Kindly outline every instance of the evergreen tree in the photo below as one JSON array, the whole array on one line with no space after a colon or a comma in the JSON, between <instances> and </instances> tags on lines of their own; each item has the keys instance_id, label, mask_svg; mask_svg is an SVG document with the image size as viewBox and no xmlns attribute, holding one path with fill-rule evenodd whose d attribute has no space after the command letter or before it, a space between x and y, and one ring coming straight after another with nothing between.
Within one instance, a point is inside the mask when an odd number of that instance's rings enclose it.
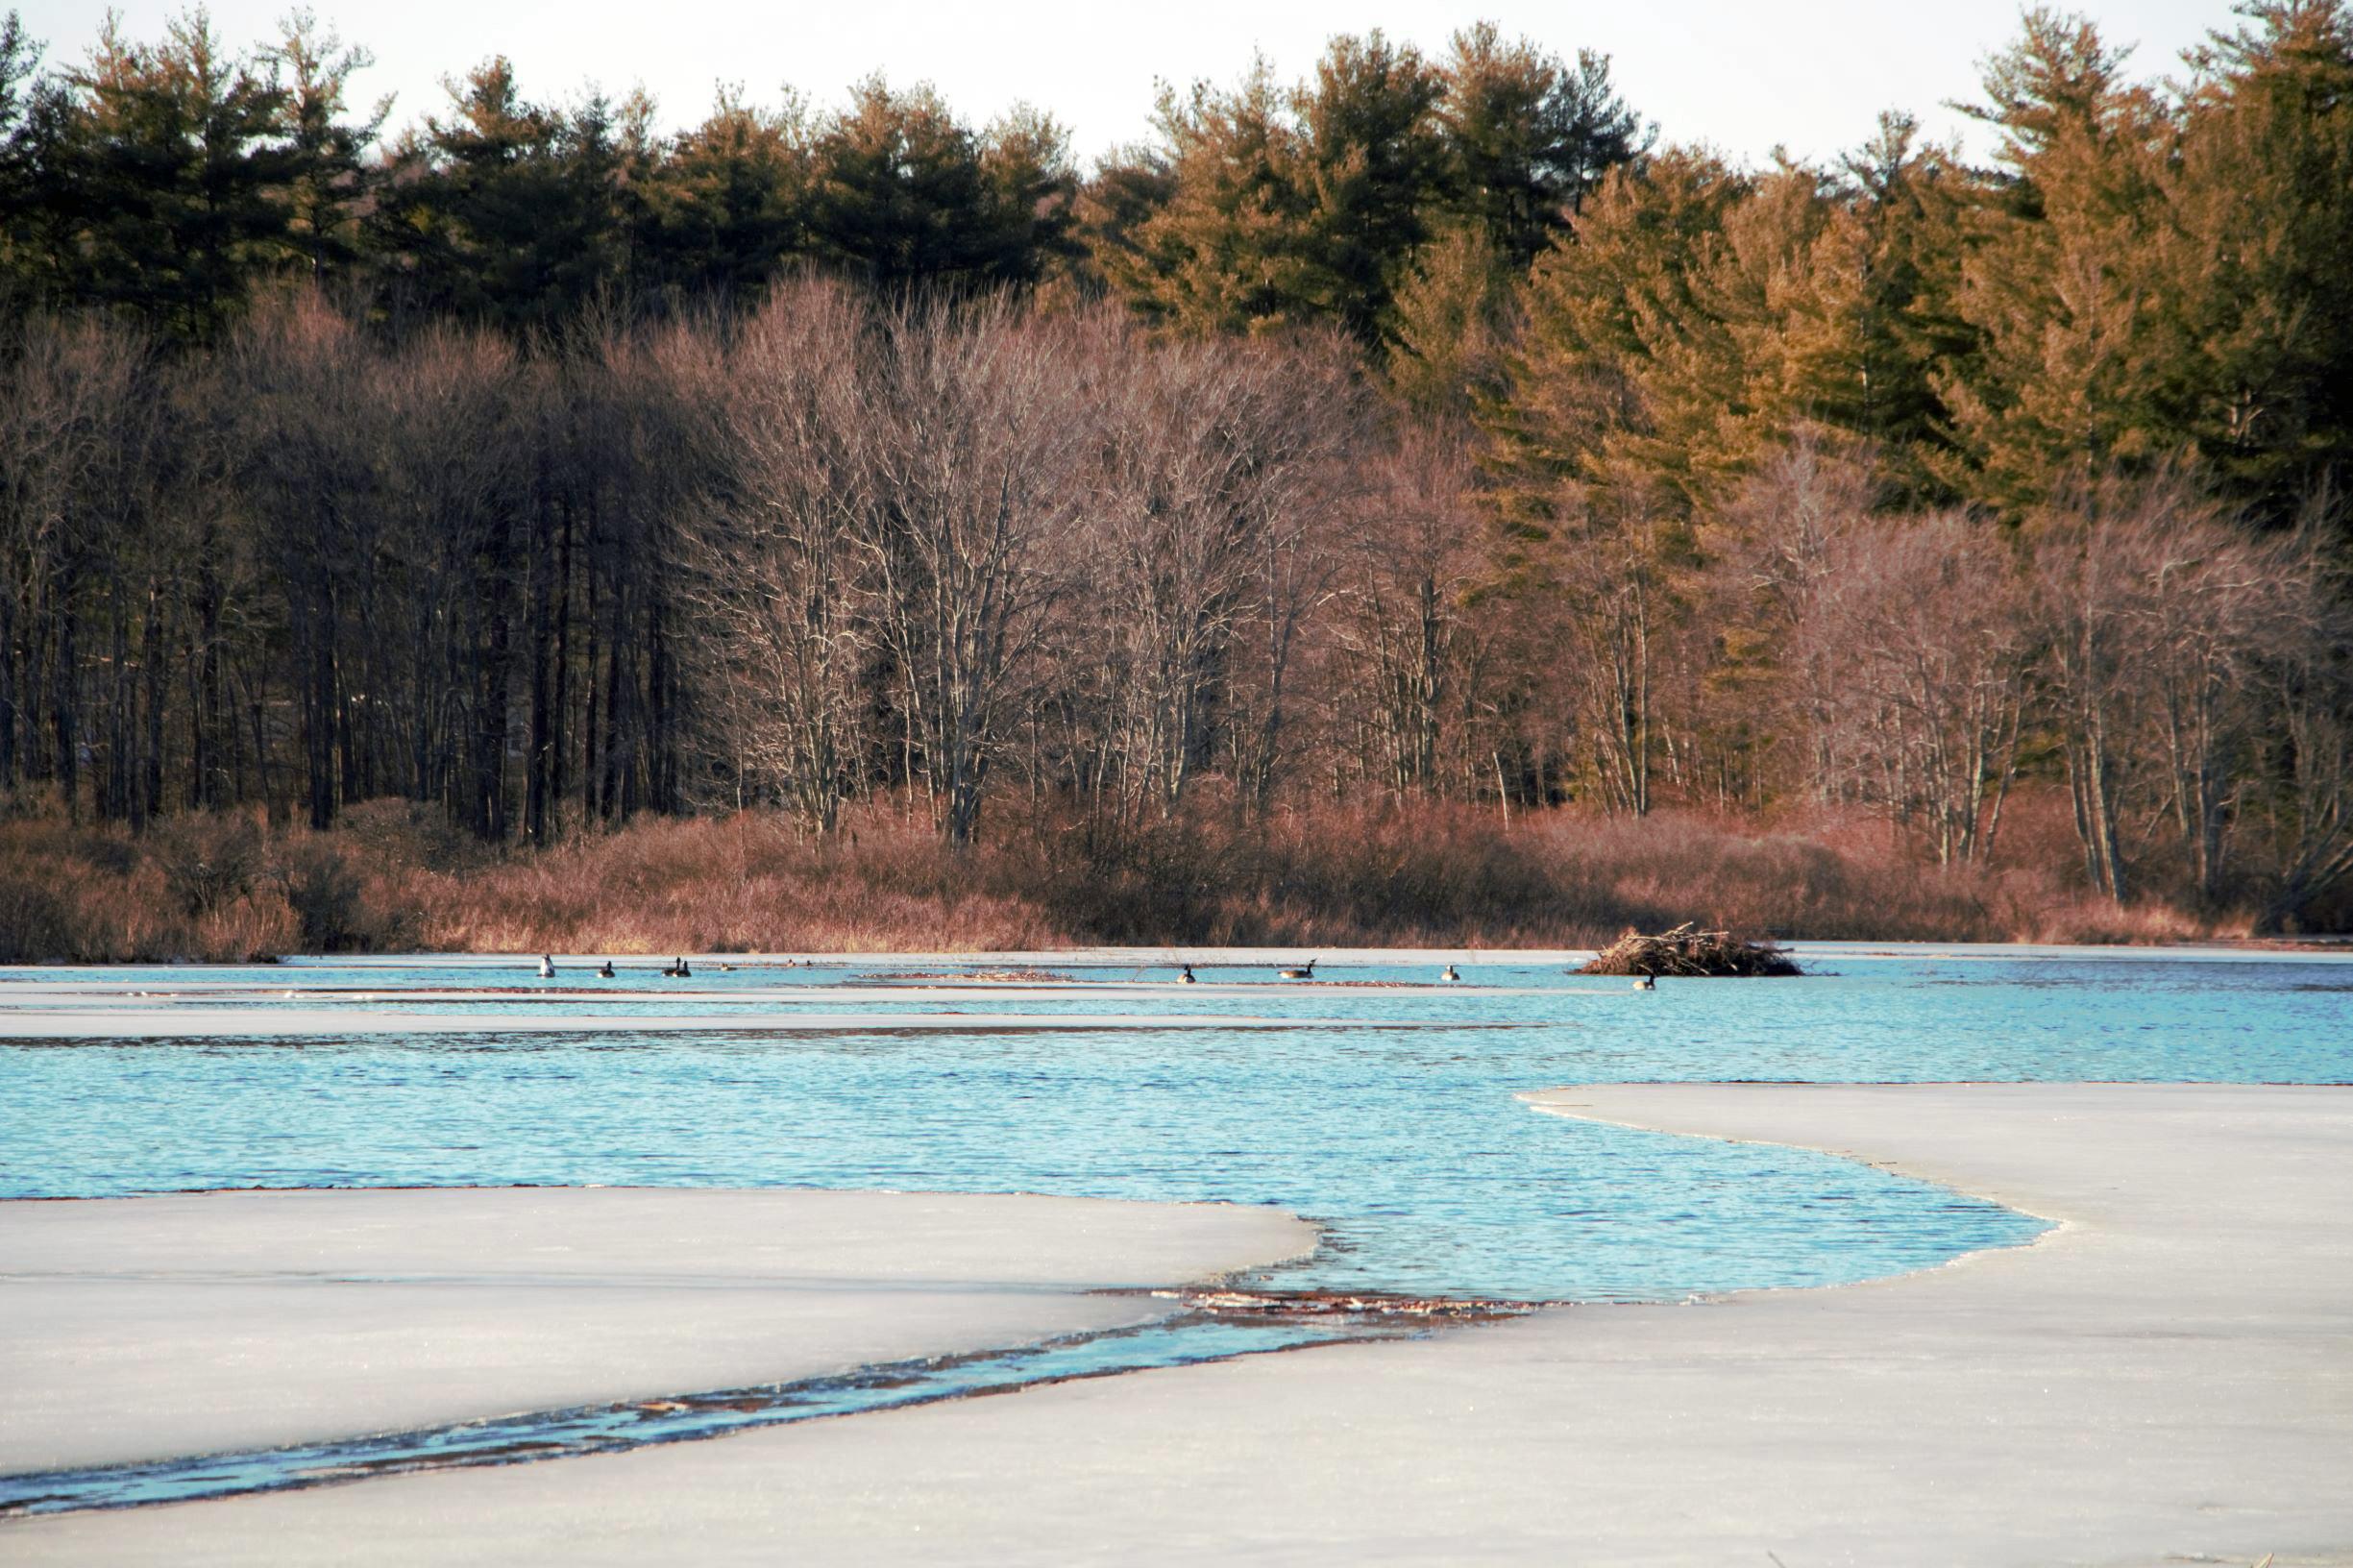
<instances>
[{"instance_id":1,"label":"evergreen tree","mask_svg":"<svg viewBox=\"0 0 2353 1568\"><path fill-rule=\"evenodd\" d=\"M812 149L807 119L797 99L777 110L762 110L746 103L739 88L723 88L703 123L678 136L652 173L645 192L646 229L640 240L646 275L661 287L688 298L708 296L748 298L766 285L792 256L806 252Z\"/></svg>"},{"instance_id":2,"label":"evergreen tree","mask_svg":"<svg viewBox=\"0 0 2353 1568\"><path fill-rule=\"evenodd\" d=\"M392 98L380 99L364 120L349 120L348 91L351 76L374 63L366 49L345 47L333 31L322 29L310 12L299 9L286 20L282 38L266 53L282 95L280 133L285 142L285 241L299 268L316 282L353 270L362 256L359 211L369 193L371 171L366 157L391 110Z\"/></svg>"},{"instance_id":3,"label":"evergreen tree","mask_svg":"<svg viewBox=\"0 0 2353 1568\"><path fill-rule=\"evenodd\" d=\"M51 236L54 184L45 174L46 126L55 121L59 92L54 83L40 74L41 44L25 34L19 13L12 10L0 16L0 308L19 307L37 301L52 282L56 246Z\"/></svg>"},{"instance_id":4,"label":"evergreen tree","mask_svg":"<svg viewBox=\"0 0 2353 1568\"><path fill-rule=\"evenodd\" d=\"M1082 256L1081 270L1090 288L1116 293L1147 318L1153 314L1150 277L1158 263L1144 244L1145 224L1173 201L1177 188L1172 161L1160 148L1140 144L1116 148L1098 160L1094 175L1080 187L1073 207L1074 237Z\"/></svg>"},{"instance_id":5,"label":"evergreen tree","mask_svg":"<svg viewBox=\"0 0 2353 1568\"><path fill-rule=\"evenodd\" d=\"M1445 90L1439 110L1453 162L1454 204L1484 227L1489 244L1512 268L1525 269L1545 247L1567 233L1570 221L1607 170L1638 158L1649 147L1649 134L1610 83L1607 57L1581 51L1574 68L1525 39L1505 42L1494 23L1481 22L1455 35L1444 73Z\"/></svg>"},{"instance_id":6,"label":"evergreen tree","mask_svg":"<svg viewBox=\"0 0 2353 1568\"><path fill-rule=\"evenodd\" d=\"M2273 519L2292 517L2304 494L2347 477L2353 453L2353 16L2341 0L2267 0L2240 8L2248 24L2192 54L2196 79L2188 106L2177 174L2171 184L2164 282L2177 314L2183 366L2173 386L2182 439L2207 459L2237 494Z\"/></svg>"},{"instance_id":7,"label":"evergreen tree","mask_svg":"<svg viewBox=\"0 0 2353 1568\"><path fill-rule=\"evenodd\" d=\"M2072 476L2152 467L2172 452L2165 406L2170 362L2161 280L2152 275L2165 224L2164 184L2176 129L2156 95L2122 79L2123 54L2108 48L2089 22L2045 11L2028 12L2022 40L1990 61L1984 83L1990 106L1971 110L1999 131L2002 170L1973 212L1956 306L1984 347L1971 362L1941 370L1934 386L1949 411L1957 450L1937 459L1936 469L1958 490L2020 517Z\"/></svg>"},{"instance_id":8,"label":"evergreen tree","mask_svg":"<svg viewBox=\"0 0 2353 1568\"><path fill-rule=\"evenodd\" d=\"M1443 87L1439 77L1411 47L1393 46L1377 31L1363 37L1335 37L1317 66L1314 82L1296 95L1296 112L1302 134L1300 165L1310 215L1300 244L1309 265L1306 288L1311 308L1377 353L1389 337L1391 294L1412 250L1427 237L1427 213L1442 187L1443 149L1434 111Z\"/></svg>"},{"instance_id":9,"label":"evergreen tree","mask_svg":"<svg viewBox=\"0 0 2353 1568\"><path fill-rule=\"evenodd\" d=\"M982 136L963 125L928 86L895 93L877 76L858 85L849 108L831 120L816 145L810 208L813 244L819 257L853 271L886 293L934 282L959 288L1035 282L1063 251L1076 184L1068 169L1066 135L1048 118L1026 110Z\"/></svg>"},{"instance_id":10,"label":"evergreen tree","mask_svg":"<svg viewBox=\"0 0 2353 1568\"><path fill-rule=\"evenodd\" d=\"M376 242L387 257L395 304L430 315L446 314L513 326L527 325L548 308L551 257L541 246L556 197L560 116L524 101L511 63L496 57L445 86L452 105L447 118L429 118L393 149L383 191L375 212Z\"/></svg>"},{"instance_id":11,"label":"evergreen tree","mask_svg":"<svg viewBox=\"0 0 2353 1568\"><path fill-rule=\"evenodd\" d=\"M1753 185L1711 154L1670 147L1638 170L1621 169L1606 178L1577 225L1577 244L1556 246L1538 258L1530 280L1521 345L1511 363L1509 403L1495 415L1506 508L1524 525L1540 522L1562 481L1647 496L1664 489L1685 513L1724 456L1719 429L1746 418L1739 347L1715 311L1725 304L1726 224Z\"/></svg>"},{"instance_id":12,"label":"evergreen tree","mask_svg":"<svg viewBox=\"0 0 2353 1568\"><path fill-rule=\"evenodd\" d=\"M66 296L141 318L184 340L212 337L242 305L251 281L286 254L287 211L280 196L296 163L283 133L286 94L251 57L230 53L201 10L172 22L159 45L135 43L110 17L86 64L69 76L71 106L45 156L70 253L61 280Z\"/></svg>"},{"instance_id":13,"label":"evergreen tree","mask_svg":"<svg viewBox=\"0 0 2353 1568\"><path fill-rule=\"evenodd\" d=\"M1515 284L1508 263L1496 253L1483 225L1461 224L1440 234L1415 252L1407 278L1397 292L1394 307L1396 348L1385 364L1392 391L1406 405L1423 417L1446 423L1465 420L1505 394L1505 366Z\"/></svg>"},{"instance_id":14,"label":"evergreen tree","mask_svg":"<svg viewBox=\"0 0 2353 1568\"><path fill-rule=\"evenodd\" d=\"M1198 83L1185 98L1164 86L1155 117L1172 189L1165 202L1136 227L1129 255L1101 254L1105 270L1127 285L1132 303L1166 329L1188 335L1259 331L1311 321L1316 306L1306 235L1313 200L1305 165L1308 155L1267 62L1262 57L1238 87L1228 91Z\"/></svg>"}]
</instances>

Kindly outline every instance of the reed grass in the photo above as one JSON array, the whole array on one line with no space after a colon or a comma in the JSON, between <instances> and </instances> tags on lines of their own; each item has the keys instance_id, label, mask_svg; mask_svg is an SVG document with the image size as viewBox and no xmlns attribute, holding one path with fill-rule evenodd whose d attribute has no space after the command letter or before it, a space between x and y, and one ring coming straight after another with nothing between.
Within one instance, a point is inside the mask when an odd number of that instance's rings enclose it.
<instances>
[{"instance_id":1,"label":"reed grass","mask_svg":"<svg viewBox=\"0 0 2353 1568\"><path fill-rule=\"evenodd\" d=\"M1287 810L1247 825L1213 806L1175 820L1115 829L1061 814L1000 822L972 849L952 851L919 819L885 801L852 811L837 834L812 838L776 815L640 820L618 831L581 833L545 850L489 849L451 830L432 809L392 799L351 807L337 830L318 835L242 812L179 818L139 837L35 813L0 821L0 962L235 961L282 953L349 951L851 952L1048 949L1089 943L1602 947L1626 929L1661 930L1682 923L1786 939L2152 943L2244 934L2243 914L2198 914L2162 897L2118 909L2071 880L2071 844L2044 802L2017 807L2004 858L1990 870L1927 866L1879 824L1826 813L1757 821L1671 809L1639 820L1566 811L1522 816L1507 830L1492 815L1442 803Z\"/></svg>"}]
</instances>

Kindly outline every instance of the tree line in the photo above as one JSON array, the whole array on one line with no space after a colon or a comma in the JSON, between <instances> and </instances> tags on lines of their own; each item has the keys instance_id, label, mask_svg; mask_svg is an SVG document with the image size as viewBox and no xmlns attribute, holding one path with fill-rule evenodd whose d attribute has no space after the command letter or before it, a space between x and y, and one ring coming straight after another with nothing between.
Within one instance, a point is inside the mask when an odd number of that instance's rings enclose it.
<instances>
[{"instance_id":1,"label":"tree line","mask_svg":"<svg viewBox=\"0 0 2353 1568\"><path fill-rule=\"evenodd\" d=\"M2250 5L2165 85L2139 81L2087 22L2037 10L1984 71L1990 163L1925 142L1901 115L1837 165L1752 168L1660 139L1615 92L1605 62L1468 28L1435 60L1377 35L1335 39L1311 78L1163 90L1152 139L1078 172L1060 128L1033 110L974 130L927 90L867 81L830 113L723 95L701 126L664 137L643 98L533 105L496 60L453 84L450 107L397 136L345 100L362 56L301 14L267 47L230 51L197 13L148 44L108 29L81 66L50 70L12 19L0 36L0 790L137 825L167 811L259 801L326 827L344 803L388 793L438 803L482 838L539 843L633 814L774 802L823 833L859 795L907 792L962 844L993 810L1053 810L1108 841L1200 808L1258 814L1288 796L1457 797L1509 816L1576 799L1637 814L1665 799L1755 812L1805 801L1877 811L1939 865L1989 864L2021 792L2064 790L2090 890L2247 904L2275 925L2312 918L2353 878L2353 698L2342 485L2353 429L2353 23L2341 0Z\"/></svg>"}]
</instances>

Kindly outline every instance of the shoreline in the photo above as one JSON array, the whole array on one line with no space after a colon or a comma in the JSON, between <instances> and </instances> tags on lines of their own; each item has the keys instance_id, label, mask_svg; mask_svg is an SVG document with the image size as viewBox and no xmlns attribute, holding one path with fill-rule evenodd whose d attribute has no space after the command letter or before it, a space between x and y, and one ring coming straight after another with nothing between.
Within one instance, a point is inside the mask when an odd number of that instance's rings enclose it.
<instances>
[{"instance_id":1,"label":"shoreline","mask_svg":"<svg viewBox=\"0 0 2353 1568\"><path fill-rule=\"evenodd\" d=\"M1072 1555L1176 1562L1221 1551L1296 1561L1375 1556L1527 1561L1874 1563L2145 1563L2170 1556L2353 1563L2353 1500L2340 1484L2353 1428L2353 1223L2341 1199L2353 1171L2353 1092L2331 1087L2014 1085L1604 1085L1545 1091L1545 1109L1689 1136L1787 1144L1889 1167L2059 1221L2032 1245L1982 1251L1930 1269L1825 1289L1743 1291L1690 1306L1564 1308L1470 1333L1145 1373L599 1458L382 1480L353 1487L12 1524L4 1536L20 1561L406 1563L429 1558L631 1564L684 1538L712 1557L748 1557L782 1536L815 1558L986 1562Z\"/></svg>"},{"instance_id":2,"label":"shoreline","mask_svg":"<svg viewBox=\"0 0 2353 1568\"><path fill-rule=\"evenodd\" d=\"M1597 955L1595 947L1385 946L1293 944L1250 946L1151 943L1123 946L1093 944L1027 948L689 949L684 955L696 964L827 968L893 962L957 964L1058 965L1068 968L1221 967L1262 968L1309 957L1328 967L1454 964L1465 967L1548 966L1581 963ZM1777 943L1799 960L1875 959L2102 962L2165 958L2210 961L2353 960L2353 934L2285 938L2221 938L2189 942L2068 943L1838 939L1786 939ZM0 985L17 984L22 973L61 970L104 973L127 969L214 970L240 975L320 968L503 968L535 963L538 951L468 949L328 954L290 952L242 964L195 960L0 964ZM558 965L593 965L608 958L625 970L659 965L676 954L642 950L598 949L554 953Z\"/></svg>"}]
</instances>

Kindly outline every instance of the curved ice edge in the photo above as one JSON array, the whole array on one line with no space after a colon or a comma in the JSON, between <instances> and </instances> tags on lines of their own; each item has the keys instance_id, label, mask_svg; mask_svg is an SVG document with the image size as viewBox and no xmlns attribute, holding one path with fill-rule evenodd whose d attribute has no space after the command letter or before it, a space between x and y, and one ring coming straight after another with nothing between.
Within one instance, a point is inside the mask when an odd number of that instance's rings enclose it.
<instances>
[{"instance_id":1,"label":"curved ice edge","mask_svg":"<svg viewBox=\"0 0 2353 1568\"><path fill-rule=\"evenodd\" d=\"M1880 1082L1825 1085L1817 1080L1630 1080L1519 1091L1513 1096L1538 1113L1656 1136L1793 1150L1868 1168L1966 1198L2038 1223L2043 1229L2018 1241L1967 1249L1936 1262L1835 1284L1747 1286L1725 1290L1694 1292L1687 1300L1702 1303L1757 1294L1851 1289L1951 1269L1993 1255L2037 1249L2075 1228L2065 1216L2042 1214L2001 1198L1924 1176L1893 1160L1876 1160L1847 1151L1783 1139L1687 1131L1631 1120L1553 1098L1608 1087L1674 1088L1957 1087L1963 1081Z\"/></svg>"},{"instance_id":2,"label":"curved ice edge","mask_svg":"<svg viewBox=\"0 0 2353 1568\"><path fill-rule=\"evenodd\" d=\"M1657 1301L1414 1299L1219 1288L1252 1264L1191 1286L1097 1290L1168 1302L1168 1310L1143 1321L977 1351L864 1364L843 1372L781 1383L503 1414L396 1432L110 1465L0 1475L0 1521L75 1511L154 1506L350 1483L384 1475L528 1462L715 1438L747 1431L1317 1346L1430 1335L1438 1329L1569 1307L1665 1304ZM1689 1294L1684 1301L1701 1304L1758 1293L1851 1288L1957 1266L1989 1254L2035 1247L2069 1228L2069 1222L1904 1170L1899 1164L1797 1142L1658 1128L1551 1098L1604 1085L1521 1091L1514 1096L1536 1112L1654 1135L1786 1148L1879 1170L2038 1221L2046 1228L2016 1243L1971 1249L1921 1267L1832 1285L1752 1286ZM1096 1346L1165 1340L1160 1353L1088 1360ZM1317 1251L1330 1242L1327 1223L1306 1215L1318 1229ZM1750 1081L1758 1087L1810 1087L1801 1081Z\"/></svg>"}]
</instances>

